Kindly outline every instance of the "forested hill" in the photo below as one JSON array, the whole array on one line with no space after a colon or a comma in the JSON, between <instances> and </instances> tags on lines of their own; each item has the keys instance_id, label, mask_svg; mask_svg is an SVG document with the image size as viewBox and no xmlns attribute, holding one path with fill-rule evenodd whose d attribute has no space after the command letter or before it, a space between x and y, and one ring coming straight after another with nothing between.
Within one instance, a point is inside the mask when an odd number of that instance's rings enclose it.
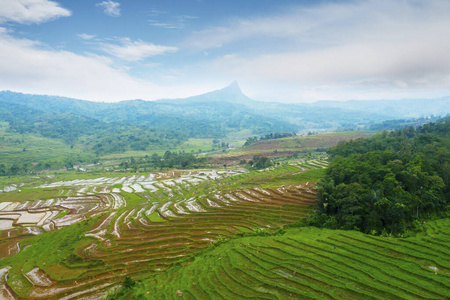
<instances>
[{"instance_id":1,"label":"forested hill","mask_svg":"<svg viewBox=\"0 0 450 300\"><path fill-rule=\"evenodd\" d=\"M330 107L317 104L290 104L259 102L251 99L243 94L238 84L235 82L223 89L184 99L167 99L156 101L133 100L114 103L103 103L52 96L30 95L6 91L0 92L0 122L8 123L8 130L20 134L35 134L43 137L62 140L69 145L82 145L83 149L93 150L98 155L133 150L170 149L190 138L223 138L232 133L244 131L248 134L261 135L286 132L297 132L301 130L326 129L330 130L341 129L363 129L393 118L387 115L345 107ZM355 105L362 109L367 104ZM443 110L443 114L450 112Z\"/></svg>"},{"instance_id":2,"label":"forested hill","mask_svg":"<svg viewBox=\"0 0 450 300\"><path fill-rule=\"evenodd\" d=\"M388 133L384 132L371 138L342 143L328 150L330 157L330 164L325 177L320 184L321 194L317 212L310 220L312 224L321 225L332 228L355 229L368 233L379 233L384 232L396 234L402 233L411 226L415 220L427 218L433 215L446 215L450 204L450 118L440 122L427 124L416 129L412 127Z\"/></svg>"},{"instance_id":3,"label":"forested hill","mask_svg":"<svg viewBox=\"0 0 450 300\"><path fill-rule=\"evenodd\" d=\"M445 115L450 113L450 102L448 98L419 101L414 100L392 101L322 101L310 104L291 104L255 101L243 94L237 82L222 89L196 96L180 99L167 99L155 101L132 100L115 103L103 103L79 100L62 97L37 95L28 95L6 91L0 92L0 100L2 104L19 105L21 110L33 109L47 114L64 113L69 113L94 119L104 122L116 122L135 125L141 125L159 130L170 131L178 131L190 137L211 138L218 138L223 137L229 133L251 128L254 134L263 134L279 132L290 132L305 129L368 129L378 123L388 120L416 117L427 117L431 115ZM412 116L410 111L415 111L418 116Z\"/></svg>"},{"instance_id":4,"label":"forested hill","mask_svg":"<svg viewBox=\"0 0 450 300\"><path fill-rule=\"evenodd\" d=\"M79 100L61 97L23 94L6 91L0 92L0 100L3 104L18 105L25 111L31 109L49 114L70 113L108 123L113 122L136 125L141 125L159 130L180 132L190 137L209 138L221 138L232 132L250 129L255 134L265 134L279 132L290 132L305 129L326 128L330 129L341 128L361 128L393 118L389 115L345 108L319 106L315 104L294 104L272 103L255 101L243 94L238 84L234 82L229 86L219 90L196 96L183 99L167 99L155 101L132 100L115 103L103 103Z\"/></svg>"},{"instance_id":5,"label":"forested hill","mask_svg":"<svg viewBox=\"0 0 450 300\"><path fill-rule=\"evenodd\" d=\"M108 123L112 122L135 125L144 126L158 130L180 132L190 137L209 138L222 138L228 133L246 129L250 129L256 134L276 132L296 131L298 126L289 122L281 115L263 115L245 105L250 99L242 94L237 84L233 84L225 89L190 98L153 101L134 100L115 103L100 103L59 97L31 95L9 92L0 92L0 102L19 105L23 108L29 108L51 114L69 112L74 114L91 118Z\"/></svg>"},{"instance_id":6,"label":"forested hill","mask_svg":"<svg viewBox=\"0 0 450 300\"><path fill-rule=\"evenodd\" d=\"M7 122L9 126L9 130L18 134L24 134L29 133L52 139L59 139L72 146L80 144L98 154L121 152L129 150L146 150L150 147L158 149L167 149L184 141L188 138L186 134L172 130L157 130L142 126L117 122L107 122L88 116L69 111L63 112L49 112L44 109L39 109L21 104L13 103L0 99L0 122Z\"/></svg>"}]
</instances>

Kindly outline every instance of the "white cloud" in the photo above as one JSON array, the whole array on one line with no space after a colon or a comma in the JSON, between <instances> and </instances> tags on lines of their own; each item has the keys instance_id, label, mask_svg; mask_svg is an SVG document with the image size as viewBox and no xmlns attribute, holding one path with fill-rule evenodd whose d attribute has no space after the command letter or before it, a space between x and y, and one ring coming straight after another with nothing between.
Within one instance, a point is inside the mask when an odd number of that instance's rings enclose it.
<instances>
[{"instance_id":1,"label":"white cloud","mask_svg":"<svg viewBox=\"0 0 450 300\"><path fill-rule=\"evenodd\" d=\"M376 39L395 40L399 37L403 39L414 37L417 29L422 35L429 29L421 27L441 23L442 26L449 23L450 2L443 0L418 1L412 0L376 0L360 1L352 0L352 1L333 3L328 2L306 8L300 7L293 7L284 13L274 16L245 19L235 19L228 24L195 32L187 41L188 46L204 49L220 47L234 43L244 43L250 40L265 40L270 44L275 38L281 46L301 50L331 46L351 42L355 40L370 41ZM271 45L277 49L277 44ZM405 37L399 35L407 33Z\"/></svg>"},{"instance_id":2,"label":"white cloud","mask_svg":"<svg viewBox=\"0 0 450 300\"><path fill-rule=\"evenodd\" d=\"M327 1L305 7L291 7L283 13L266 17L230 20L227 24L193 33L175 48L127 38L102 38L85 33L77 34L86 46L103 51L103 55L79 55L66 51L56 51L38 41L15 38L9 30L0 27L0 88L31 93L55 94L86 99L107 101L138 98L151 99L190 95L207 91L206 84L215 88L237 79L245 92L253 98L265 100L298 101L328 99L359 99L437 97L450 94L450 41L447 37L450 26L450 2L446 0L370 0L364 1L351 0L347 1ZM28 3L46 3L46 13L31 12L31 6L21 5L30 13L15 14L3 4L10 1L0 0L0 22L36 23L71 14L52 1L28 0ZM154 10L150 17L155 20L152 25L167 28L178 28L189 19L182 16L179 20L167 13ZM152 68L143 66L149 64L150 57L175 52L177 57L168 70L166 65L151 63ZM145 79L138 79L130 74L177 86L171 89L159 86ZM99 6L106 10L108 3L113 3L120 16L119 2L97 0ZM23 5L25 0L11 1ZM187 53L186 60L179 59Z\"/></svg>"},{"instance_id":3,"label":"white cloud","mask_svg":"<svg viewBox=\"0 0 450 300\"><path fill-rule=\"evenodd\" d=\"M176 52L179 48L168 46L163 46L145 42L141 40L132 41L128 38L120 39L118 44L100 42L100 49L111 55L112 55L126 61L140 61L144 59L149 57L166 53Z\"/></svg>"},{"instance_id":4,"label":"white cloud","mask_svg":"<svg viewBox=\"0 0 450 300\"><path fill-rule=\"evenodd\" d=\"M166 23L155 20L151 20L147 21L149 22L151 26L164 28L169 29L180 29L184 27L174 23Z\"/></svg>"},{"instance_id":5,"label":"white cloud","mask_svg":"<svg viewBox=\"0 0 450 300\"><path fill-rule=\"evenodd\" d=\"M95 35L91 35L84 33L80 33L82 34L77 34L78 37L84 40L91 40L95 38L97 36Z\"/></svg>"},{"instance_id":6,"label":"white cloud","mask_svg":"<svg viewBox=\"0 0 450 300\"><path fill-rule=\"evenodd\" d=\"M184 15L176 15L176 16L169 18L168 17L166 21L160 21L156 19L151 19L147 22L149 22L151 26L160 27L168 29L181 29L185 28L188 22L188 20L197 19L197 17L196 16ZM157 13L152 13L153 17ZM165 12L161 12L159 13L163 13Z\"/></svg>"},{"instance_id":7,"label":"white cloud","mask_svg":"<svg viewBox=\"0 0 450 300\"><path fill-rule=\"evenodd\" d=\"M40 23L55 19L61 17L66 17L71 15L70 11L61 7L57 2L46 0L0 0L0 23L11 22L15 22L23 24Z\"/></svg>"},{"instance_id":8,"label":"white cloud","mask_svg":"<svg viewBox=\"0 0 450 300\"><path fill-rule=\"evenodd\" d=\"M37 94L50 94L99 101L114 101L139 98L144 99L157 99L165 97L178 97L188 94L192 95L200 91L194 87L182 87L178 89L162 87L146 80L134 78L124 71L112 67L110 59L103 57L78 55L71 52L49 50L38 42L26 39L19 39L12 36L0 27L0 90L9 90Z\"/></svg>"},{"instance_id":9,"label":"white cloud","mask_svg":"<svg viewBox=\"0 0 450 300\"><path fill-rule=\"evenodd\" d=\"M201 70L210 76L221 72L221 77L237 79L242 82L250 82L263 88L268 85L279 85L290 84L293 97L302 96L307 88L316 96L325 96L328 89L328 98L334 98L336 94L349 95L354 91L356 96L360 96L363 89L373 92L372 97L385 96L390 93L395 96L409 94L413 97L419 90L433 92L450 93L450 39L447 38L450 26L450 2L443 0L417 1L411 0L370 0L359 1L328 3L306 8L294 8L282 15L262 18L244 19L236 20L225 26L210 28L193 34L186 42L186 46L203 51L208 50L212 59L203 63ZM223 56L223 51L234 52L233 56Z\"/></svg>"},{"instance_id":10,"label":"white cloud","mask_svg":"<svg viewBox=\"0 0 450 300\"><path fill-rule=\"evenodd\" d=\"M300 81L304 83L312 83L317 82L321 83L344 82L361 78L384 77L416 78L430 75L449 74L450 66L450 43L423 37L420 41L402 41L387 43L365 43L351 44L304 52L290 52L258 55L253 57L232 55L226 55L214 61L213 68L218 68L237 75L244 75L245 77L272 80ZM437 43L441 44L439 50L434 47Z\"/></svg>"},{"instance_id":11,"label":"white cloud","mask_svg":"<svg viewBox=\"0 0 450 300\"><path fill-rule=\"evenodd\" d=\"M95 5L101 7L104 9L104 13L108 15L113 17L117 17L121 15L120 8L119 9L120 4L119 2L115 2L110 0L106 1L103 1L99 3L98 3Z\"/></svg>"}]
</instances>

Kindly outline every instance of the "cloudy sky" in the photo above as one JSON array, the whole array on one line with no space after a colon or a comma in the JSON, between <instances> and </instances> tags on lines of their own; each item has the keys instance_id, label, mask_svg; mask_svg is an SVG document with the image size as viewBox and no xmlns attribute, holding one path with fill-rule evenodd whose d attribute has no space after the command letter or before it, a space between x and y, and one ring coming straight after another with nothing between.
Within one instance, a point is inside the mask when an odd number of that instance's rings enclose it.
<instances>
[{"instance_id":1,"label":"cloudy sky","mask_svg":"<svg viewBox=\"0 0 450 300\"><path fill-rule=\"evenodd\" d=\"M221 88L237 80L245 94L256 100L291 102L309 102L320 100L428 98L450 96L450 0L369 0L365 1L239 0L116 0L58 0L0 0L0 89L28 93L57 95L97 101L115 101L138 98L147 100L190 96Z\"/></svg>"}]
</instances>

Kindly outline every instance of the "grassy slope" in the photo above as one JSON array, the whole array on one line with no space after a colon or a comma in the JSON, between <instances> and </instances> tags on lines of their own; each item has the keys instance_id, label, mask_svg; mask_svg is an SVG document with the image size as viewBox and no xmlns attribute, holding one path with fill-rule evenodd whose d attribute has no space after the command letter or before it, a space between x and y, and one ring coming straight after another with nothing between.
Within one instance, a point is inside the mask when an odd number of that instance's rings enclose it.
<instances>
[{"instance_id":1,"label":"grassy slope","mask_svg":"<svg viewBox=\"0 0 450 300\"><path fill-rule=\"evenodd\" d=\"M271 157L280 157L289 156L297 153L314 151L319 148L322 149L328 148L336 145L341 141L348 141L352 139L354 140L360 138L372 136L376 132L362 131L347 131L349 132L326 133L307 136L300 136L259 141L250 146L221 154L215 155L212 160L215 164L232 163L239 163L240 160L244 159L248 160L252 159L254 155L261 155Z\"/></svg>"},{"instance_id":2,"label":"grassy slope","mask_svg":"<svg viewBox=\"0 0 450 300\"><path fill-rule=\"evenodd\" d=\"M191 260L172 268L169 272L149 278L135 290L134 296L143 295L150 299L166 299L179 298L176 294L179 290L185 299L236 299L247 298L278 299L447 299L450 295L450 219L427 222L415 236L402 238L377 237L363 234L359 232L322 229L310 227L288 229L284 234L273 236L257 236L234 239L209 250Z\"/></svg>"},{"instance_id":3,"label":"grassy slope","mask_svg":"<svg viewBox=\"0 0 450 300\"><path fill-rule=\"evenodd\" d=\"M300 136L270 140L263 140L256 143L247 149L256 151L277 149L278 151L282 150L283 151L298 151L313 150L319 148L328 148L337 145L341 141L347 141L353 138L353 140L364 137L368 137L374 134L374 132L360 131L346 131L348 132L327 133L305 136Z\"/></svg>"},{"instance_id":4,"label":"grassy slope","mask_svg":"<svg viewBox=\"0 0 450 300\"><path fill-rule=\"evenodd\" d=\"M314 182L318 181L325 173L325 169L311 169L300 173L301 169L297 166L285 165L284 166L264 171L265 172L254 171L227 178L223 181L228 189L252 187L259 186L264 188L277 187L282 185L297 184L301 182L313 181Z\"/></svg>"},{"instance_id":5,"label":"grassy slope","mask_svg":"<svg viewBox=\"0 0 450 300\"><path fill-rule=\"evenodd\" d=\"M59 139L48 138L29 133L21 134L8 131L9 126L8 123L0 122L0 164L3 163L7 168L11 167L12 163L16 162L21 164L26 163L30 164L39 162L43 163L55 161L61 161L70 156L83 159L89 158L92 159L96 156L88 150L84 150L78 147L71 148L70 145ZM212 150L212 139L201 139L191 138L181 144L173 147L170 151L182 151L189 152L193 151L196 153L200 150L207 152ZM159 149L145 151L126 151L122 153L115 153L102 156L101 158L106 160L127 158L132 157L142 157L155 153L163 155L167 149Z\"/></svg>"},{"instance_id":6,"label":"grassy slope","mask_svg":"<svg viewBox=\"0 0 450 300\"><path fill-rule=\"evenodd\" d=\"M42 162L59 161L70 155L76 156L84 153L79 149L71 149L69 145L60 140L42 137L32 134L23 134L8 132L8 123L0 123L0 137L2 138L0 142L0 163L4 163L6 167L10 167L14 161L21 164L25 163Z\"/></svg>"},{"instance_id":7,"label":"grassy slope","mask_svg":"<svg viewBox=\"0 0 450 300\"><path fill-rule=\"evenodd\" d=\"M326 133L308 136L299 136L295 137L261 141L247 148L236 150L218 154L215 160L219 160L225 162L229 160L233 160L237 162L241 159L251 159L253 155L260 154L268 155L272 157L285 155L300 151L312 151L318 148L327 148L336 145L341 141L347 141L351 139L355 139L372 136L375 132L363 131L347 131L349 132ZM192 138L178 146L174 147L171 151L182 151L189 152L194 151L196 154L200 149L203 152L208 152L212 150L212 139L199 139ZM128 151L123 153L111 154L100 157L103 159L118 159L130 157L142 157L156 153L162 156L166 150L156 150L154 151ZM229 134L223 141L229 143L230 147L240 147L245 143L245 139L251 135L250 130L243 130L239 132ZM278 151L280 155L274 155L274 150Z\"/></svg>"},{"instance_id":8,"label":"grassy slope","mask_svg":"<svg viewBox=\"0 0 450 300\"><path fill-rule=\"evenodd\" d=\"M197 154L200 149L203 152L208 152L212 150L212 139L204 138L206 139L194 138L189 138L188 140L179 145L175 145L173 148L164 150L158 149L153 150L149 151L128 151L121 153L115 153L102 156L101 159L107 160L112 159L120 159L132 157L136 158L140 157L144 157L147 155L151 155L155 153L161 156L168 150L173 151L171 152L178 151L184 151L189 154L192 151Z\"/></svg>"},{"instance_id":9,"label":"grassy slope","mask_svg":"<svg viewBox=\"0 0 450 300\"><path fill-rule=\"evenodd\" d=\"M7 193L0 193L0 202L19 202L32 201L44 199L50 199L60 195L60 191L53 189L24 189L19 192L18 190Z\"/></svg>"}]
</instances>

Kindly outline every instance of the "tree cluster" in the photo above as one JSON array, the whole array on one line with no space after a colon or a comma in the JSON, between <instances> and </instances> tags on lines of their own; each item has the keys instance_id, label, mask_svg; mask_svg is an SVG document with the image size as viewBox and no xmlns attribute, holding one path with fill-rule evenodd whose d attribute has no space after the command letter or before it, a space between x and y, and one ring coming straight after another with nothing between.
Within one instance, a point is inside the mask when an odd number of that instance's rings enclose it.
<instances>
[{"instance_id":1,"label":"tree cluster","mask_svg":"<svg viewBox=\"0 0 450 300\"><path fill-rule=\"evenodd\" d=\"M261 137L249 137L244 144L244 146L250 146L254 144L259 141L266 140L278 139L283 138L292 137L296 136L296 133L294 132L290 133L290 132L281 133L275 132L277 133L272 133L260 136Z\"/></svg>"},{"instance_id":2,"label":"tree cluster","mask_svg":"<svg viewBox=\"0 0 450 300\"><path fill-rule=\"evenodd\" d=\"M138 159L132 157L128 161L124 161L120 163L119 168L124 171L130 171L128 170L136 171L140 170L147 171L159 168L159 169L170 168L178 168L182 169L193 168L197 168L201 166L205 163L205 158L199 158L192 153L188 153L184 151L172 152L168 150L161 156L155 153L150 156L146 156Z\"/></svg>"},{"instance_id":3,"label":"tree cluster","mask_svg":"<svg viewBox=\"0 0 450 300\"><path fill-rule=\"evenodd\" d=\"M319 184L320 194L317 212L310 218L311 224L335 228L360 230L367 233L379 233L383 232L399 234L408 229L415 220L425 219L434 214L445 214L449 207L450 189L450 119L437 123L430 123L416 129L412 127L388 133L384 132L371 138L341 143L329 150L330 164L325 177Z\"/></svg>"},{"instance_id":4,"label":"tree cluster","mask_svg":"<svg viewBox=\"0 0 450 300\"><path fill-rule=\"evenodd\" d=\"M251 169L264 169L269 167L273 165L272 161L267 157L258 155L254 155L252 160L249 161L248 164Z\"/></svg>"},{"instance_id":5,"label":"tree cluster","mask_svg":"<svg viewBox=\"0 0 450 300\"><path fill-rule=\"evenodd\" d=\"M21 162L17 160L8 161L12 164L6 165L0 161L0 176L11 176L29 174L34 174L46 170L71 169L77 164L94 163L92 164L98 163L99 160L92 155L67 155L64 157L62 157L56 160L44 160L38 163L33 163Z\"/></svg>"}]
</instances>

